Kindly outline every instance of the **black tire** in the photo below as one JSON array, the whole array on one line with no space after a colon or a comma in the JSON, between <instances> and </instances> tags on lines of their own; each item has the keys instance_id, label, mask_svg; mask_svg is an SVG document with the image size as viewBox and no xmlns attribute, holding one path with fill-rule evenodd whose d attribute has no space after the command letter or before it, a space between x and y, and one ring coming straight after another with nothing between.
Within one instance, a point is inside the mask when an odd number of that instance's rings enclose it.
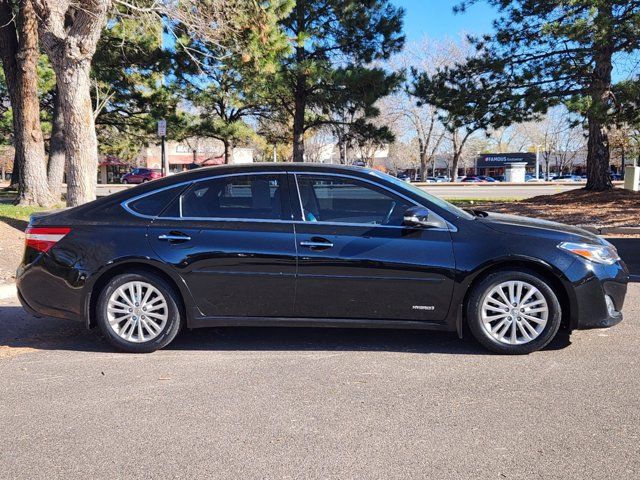
<instances>
[{"instance_id":1,"label":"black tire","mask_svg":"<svg viewBox=\"0 0 640 480\"><path fill-rule=\"evenodd\" d=\"M122 180L122 184L126 184L124 185L128 184L128 180L124 179Z\"/></svg>"},{"instance_id":2,"label":"black tire","mask_svg":"<svg viewBox=\"0 0 640 480\"><path fill-rule=\"evenodd\" d=\"M180 304L180 299L174 288L159 276L148 272L130 273L115 276L105 285L99 295L96 307L96 318L97 324L109 343L121 351L132 353L150 353L163 348L173 341L180 330L182 322ZM114 292L123 285L138 281L144 282L153 286L163 295L167 305L167 311L168 317L163 329L155 338L146 342L135 343L121 338L109 324L107 309L109 299Z\"/></svg>"},{"instance_id":3,"label":"black tire","mask_svg":"<svg viewBox=\"0 0 640 480\"><path fill-rule=\"evenodd\" d=\"M142 183L145 183L149 181L149 179L143 179Z\"/></svg>"},{"instance_id":4,"label":"black tire","mask_svg":"<svg viewBox=\"0 0 640 480\"><path fill-rule=\"evenodd\" d=\"M491 273L473 288L467 304L467 321L472 334L483 346L491 351L499 354L514 355L528 354L542 349L550 343L556 335L561 324L562 314L561 307L557 296L546 280L534 272L523 270L512 270ZM485 297L495 287L505 282L517 280L526 282L537 288L543 296L547 303L548 313L547 324L537 338L526 343L514 345L506 344L495 338L485 329L482 319L482 305Z\"/></svg>"}]
</instances>

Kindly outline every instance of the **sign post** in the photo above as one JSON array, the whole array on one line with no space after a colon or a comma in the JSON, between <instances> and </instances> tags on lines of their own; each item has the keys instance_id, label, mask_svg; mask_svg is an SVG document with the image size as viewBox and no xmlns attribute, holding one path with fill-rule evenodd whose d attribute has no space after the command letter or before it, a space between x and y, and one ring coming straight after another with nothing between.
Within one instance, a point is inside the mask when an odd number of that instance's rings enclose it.
<instances>
[{"instance_id":1,"label":"sign post","mask_svg":"<svg viewBox=\"0 0 640 480\"><path fill-rule=\"evenodd\" d=\"M161 154L162 176L164 177L168 176L169 172L169 168L168 159L166 153L166 147L165 145L166 141L167 121L163 119L158 122L158 135L161 139Z\"/></svg>"}]
</instances>

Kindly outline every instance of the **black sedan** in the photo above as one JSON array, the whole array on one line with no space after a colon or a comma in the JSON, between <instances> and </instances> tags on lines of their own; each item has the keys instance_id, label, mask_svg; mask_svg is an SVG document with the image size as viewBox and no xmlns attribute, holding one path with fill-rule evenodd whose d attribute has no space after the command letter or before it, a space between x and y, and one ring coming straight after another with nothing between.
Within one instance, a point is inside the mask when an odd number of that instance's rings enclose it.
<instances>
[{"instance_id":1,"label":"black sedan","mask_svg":"<svg viewBox=\"0 0 640 480\"><path fill-rule=\"evenodd\" d=\"M24 258L17 275L18 294L24 307L33 314L85 321L88 328L98 327L115 347L130 352L150 352L168 345L181 329L218 326L288 326L398 328L452 331L462 335L470 331L481 344L497 353L522 354L541 349L562 329L604 328L620 322L629 273L612 244L581 229L540 220L462 210L396 178L368 169L298 164L259 164L250 166L203 168L145 184L75 208L30 219Z\"/></svg>"}]
</instances>

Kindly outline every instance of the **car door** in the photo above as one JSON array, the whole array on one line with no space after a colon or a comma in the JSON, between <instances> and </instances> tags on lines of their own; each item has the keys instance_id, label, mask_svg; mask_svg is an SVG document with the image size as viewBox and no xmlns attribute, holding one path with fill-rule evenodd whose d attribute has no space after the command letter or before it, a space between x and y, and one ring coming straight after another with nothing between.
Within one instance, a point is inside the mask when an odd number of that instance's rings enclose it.
<instances>
[{"instance_id":1,"label":"car door","mask_svg":"<svg viewBox=\"0 0 640 480\"><path fill-rule=\"evenodd\" d=\"M441 219L441 228L424 229L404 228L402 224L406 209L417 205L412 201L375 183L349 176L308 173L295 173L291 183L296 186L290 190L299 197L297 202L292 202L295 218L300 219L296 224L296 241L298 245L298 277L296 289L295 313L298 317L439 321L444 321L449 310L453 287L454 260L451 236L446 223Z\"/></svg>"},{"instance_id":2,"label":"car door","mask_svg":"<svg viewBox=\"0 0 640 480\"><path fill-rule=\"evenodd\" d=\"M154 251L166 262L172 265L184 280L192 294L201 313L207 317L291 317L293 313L296 261L296 251L286 174L235 174L196 181L179 195L159 217L152 221L148 229L149 240Z\"/></svg>"}]
</instances>

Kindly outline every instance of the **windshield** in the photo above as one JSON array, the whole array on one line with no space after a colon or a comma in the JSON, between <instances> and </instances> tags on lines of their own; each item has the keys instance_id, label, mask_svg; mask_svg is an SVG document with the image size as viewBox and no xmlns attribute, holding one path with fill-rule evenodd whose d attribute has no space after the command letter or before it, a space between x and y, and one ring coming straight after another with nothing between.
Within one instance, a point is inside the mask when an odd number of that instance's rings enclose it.
<instances>
[{"instance_id":1,"label":"windshield","mask_svg":"<svg viewBox=\"0 0 640 480\"><path fill-rule=\"evenodd\" d=\"M390 175L381 172L376 170L369 170L372 175L377 176L386 180L403 189L408 190L435 205L458 217L468 219L473 219L473 215L463 210L440 198L429 194L424 190Z\"/></svg>"}]
</instances>

